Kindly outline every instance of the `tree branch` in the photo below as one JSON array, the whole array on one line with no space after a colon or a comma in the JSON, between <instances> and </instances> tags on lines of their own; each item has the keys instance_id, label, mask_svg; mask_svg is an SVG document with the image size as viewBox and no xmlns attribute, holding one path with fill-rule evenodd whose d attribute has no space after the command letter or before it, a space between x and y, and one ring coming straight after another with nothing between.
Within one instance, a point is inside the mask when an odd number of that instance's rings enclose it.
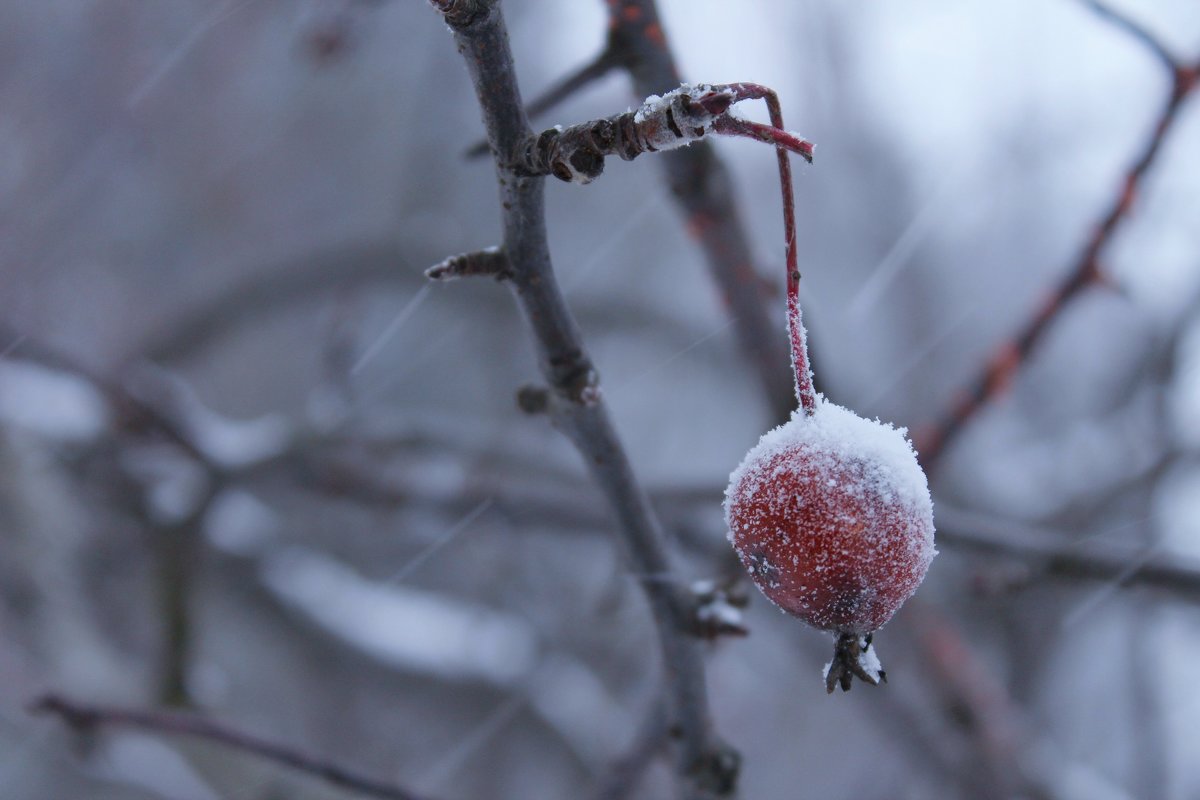
<instances>
[{"instance_id":1,"label":"tree branch","mask_svg":"<svg viewBox=\"0 0 1200 800\"><path fill-rule=\"evenodd\" d=\"M543 179L520 174L504 157L518 152L532 135L520 97L503 17L497 0L433 0L450 25L476 91L493 153L499 154L496 164L503 212L504 248L512 270L511 285L533 333L541 371L554 396L556 422L577 448L617 518L620 543L635 574L658 576L671 571L663 534L612 425L595 374L576 325L557 286L546 239ZM703 667L697 641L685 632L688 605L684 594L673 583L649 579L641 583L654 615L664 660L673 725L677 733L677 767L689 798L729 797L735 792L736 756L715 738L711 728Z\"/></svg>"},{"instance_id":2,"label":"tree branch","mask_svg":"<svg viewBox=\"0 0 1200 800\"><path fill-rule=\"evenodd\" d=\"M1178 66L1178 61L1165 45L1145 27L1136 21L1112 8L1106 3L1096 0L1080 0L1081 4L1103 19L1124 31L1137 40L1143 45L1170 70L1174 71Z\"/></svg>"},{"instance_id":3,"label":"tree branch","mask_svg":"<svg viewBox=\"0 0 1200 800\"><path fill-rule=\"evenodd\" d=\"M1200 564L1185 558L1157 556L1128 547L1103 545L1097 542L1079 543L1053 531L1047 531L960 510L942 504L938 506L939 542L951 547L1020 559L1032 564L1045 574L1061 578L1115 583L1123 587L1143 586L1167 591L1178 598L1200 603Z\"/></svg>"},{"instance_id":4,"label":"tree branch","mask_svg":"<svg viewBox=\"0 0 1200 800\"><path fill-rule=\"evenodd\" d=\"M360 775L336 764L317 758L293 748L282 745L189 714L155 712L75 703L58 695L48 694L37 699L29 707L30 713L55 715L74 730L84 731L100 727L122 727L171 736L185 736L210 741L231 749L259 757L311 775L328 783L361 795L386 800L420 800L419 796L397 786Z\"/></svg>"},{"instance_id":5,"label":"tree branch","mask_svg":"<svg viewBox=\"0 0 1200 800\"><path fill-rule=\"evenodd\" d=\"M731 105L745 99L766 99L775 112L779 108L773 92L755 84L739 83L720 85L684 85L661 96L651 96L636 110L563 128L555 127L529 139L518 151L507 155L517 173L529 176L553 175L564 181L585 184L602 174L606 157L614 154L629 161L644 153L676 149L691 144L712 133L752 138L797 154L811 162L813 150L812 144L782 129L780 117L770 126L736 118L729 114Z\"/></svg>"},{"instance_id":6,"label":"tree branch","mask_svg":"<svg viewBox=\"0 0 1200 800\"><path fill-rule=\"evenodd\" d=\"M1081 581L1118 582L1122 588L1146 588L1167 592L1175 599L1200 603L1200 563L1174 556L1151 556L1123 544L1107 544L1088 538L1072 538L1060 531L987 516L939 503L937 511L938 543L948 549L1006 557L1023 562L1051 577ZM608 520L593 493L567 479L548 488L543 481L520 480L521 470L498 465L494 473L472 476L467 488L450 487L441 495L395 477L380 477L380 470L330 458L313 460L306 471L296 477L307 489L350 499L368 506L394 507L405 503L426 502L448 514L461 514L490 497L498 507L522 520L590 534L608 529ZM687 529L683 522L719 505L723 486L652 489L649 496L660 517ZM713 536L711 528L703 527L694 533L679 535L681 545L715 566L731 552L722 536ZM705 592L692 592L692 627L697 623L696 606L704 601ZM400 475L419 475L423 469L417 462Z\"/></svg>"}]
</instances>

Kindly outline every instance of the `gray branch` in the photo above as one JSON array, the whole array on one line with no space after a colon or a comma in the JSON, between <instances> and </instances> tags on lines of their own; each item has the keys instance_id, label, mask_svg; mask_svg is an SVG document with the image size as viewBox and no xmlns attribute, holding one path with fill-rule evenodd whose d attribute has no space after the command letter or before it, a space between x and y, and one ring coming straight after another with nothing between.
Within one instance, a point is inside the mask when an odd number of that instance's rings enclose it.
<instances>
[{"instance_id":1,"label":"gray branch","mask_svg":"<svg viewBox=\"0 0 1200 800\"><path fill-rule=\"evenodd\" d=\"M579 452L618 520L619 541L635 574L658 577L671 571L663 534L615 432L590 359L557 284L547 244L544 209L544 178L522 175L511 165L532 134L520 96L504 21L497 0L433 0L450 25L477 94L492 151L497 155L497 173L503 217L503 247L511 272L510 285L531 328L542 374L556 403L554 419ZM686 633L689 599L675 583L649 579L641 583L656 621L668 684L677 765L688 798L732 797L736 780L738 756L715 737L711 725L699 642Z\"/></svg>"},{"instance_id":2,"label":"gray branch","mask_svg":"<svg viewBox=\"0 0 1200 800\"><path fill-rule=\"evenodd\" d=\"M98 727L127 728L170 736L183 736L205 740L309 774L332 785L348 790L361 797L370 797L382 800L421 800L418 796L398 786L356 773L334 763L313 756L291 747L257 737L204 718L187 714L138 710L81 704L53 694L36 699L29 708L31 713L55 715L72 728L82 732Z\"/></svg>"}]
</instances>

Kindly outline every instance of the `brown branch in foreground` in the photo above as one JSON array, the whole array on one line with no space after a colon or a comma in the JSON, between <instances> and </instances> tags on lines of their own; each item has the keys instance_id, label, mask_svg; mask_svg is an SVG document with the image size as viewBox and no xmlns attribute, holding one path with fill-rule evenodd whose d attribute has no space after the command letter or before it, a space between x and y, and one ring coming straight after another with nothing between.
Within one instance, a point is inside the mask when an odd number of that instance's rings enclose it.
<instances>
[{"instance_id":1,"label":"brown branch in foreground","mask_svg":"<svg viewBox=\"0 0 1200 800\"><path fill-rule=\"evenodd\" d=\"M188 714L135 710L75 703L58 695L48 694L37 699L29 707L30 713L55 715L76 731L85 731L99 727L122 727L171 736L184 736L206 740L237 751L250 754L308 774L331 784L361 795L386 800L420 800L419 796L397 786L357 774L338 765L285 746Z\"/></svg>"},{"instance_id":2,"label":"brown branch in foreground","mask_svg":"<svg viewBox=\"0 0 1200 800\"><path fill-rule=\"evenodd\" d=\"M1018 334L999 348L983 369L962 393L956 405L939 421L918 435L917 450L927 470L934 465L950 443L980 409L1010 386L1016 372L1039 343L1060 311L1069 301L1088 287L1104 282L1099 259L1123 221L1127 219L1136 200L1144 177L1154 163L1187 98L1192 94L1200 76L1200 62L1190 67L1179 63L1146 31L1101 4L1084 0L1085 4L1146 42L1153 43L1151 49L1163 59L1171 73L1172 89L1146 143L1119 185L1119 190L1083 248L1065 279L1053 290L1049 298Z\"/></svg>"},{"instance_id":3,"label":"brown branch in foreground","mask_svg":"<svg viewBox=\"0 0 1200 800\"><path fill-rule=\"evenodd\" d=\"M575 446L618 521L616 532L634 574L657 576L671 573L664 535L609 418L594 370L577 326L559 290L550 257L545 227L544 179L521 174L510 161L533 137L520 96L504 19L497 0L433 0L450 25L474 86L496 162L504 234L503 247L512 271L510 285L532 331L541 373L552 394L555 422ZM712 731L703 664L697 640L686 632L689 608L686 596L671 581L649 580L640 583L653 613L662 653L677 767L687 798L730 798L735 792L737 757Z\"/></svg>"}]
</instances>

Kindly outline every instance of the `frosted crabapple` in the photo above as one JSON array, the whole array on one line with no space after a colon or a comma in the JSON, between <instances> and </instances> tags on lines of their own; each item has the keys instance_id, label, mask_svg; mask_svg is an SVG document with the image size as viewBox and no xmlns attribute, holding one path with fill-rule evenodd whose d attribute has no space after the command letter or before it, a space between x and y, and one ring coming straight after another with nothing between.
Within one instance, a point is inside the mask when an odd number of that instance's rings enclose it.
<instances>
[{"instance_id":1,"label":"frosted crabapple","mask_svg":"<svg viewBox=\"0 0 1200 800\"><path fill-rule=\"evenodd\" d=\"M777 148L784 203L787 268L787 316L799 407L788 422L764 435L732 474L724 506L731 542L758 589L780 608L815 627L838 635L834 656L825 673L827 691L848 690L855 676L873 685L887 679L872 647L872 633L884 625L920 584L934 556L932 504L924 474L903 429L864 419L816 394L812 381L798 299L799 273L796 266L794 208L788 159L783 148ZM775 128L782 129L778 103L770 92L766 97Z\"/></svg>"},{"instance_id":2,"label":"frosted crabapple","mask_svg":"<svg viewBox=\"0 0 1200 800\"><path fill-rule=\"evenodd\" d=\"M825 676L829 690L839 683L847 690L853 675L873 684L886 678L871 648L871 634L885 624L920 583L934 555L932 509L925 478L902 431L871 421L817 397L811 413L803 407L785 424L765 435L733 474L726 498L726 514L732 543L758 588L780 608L817 628L838 633L837 653Z\"/></svg>"}]
</instances>

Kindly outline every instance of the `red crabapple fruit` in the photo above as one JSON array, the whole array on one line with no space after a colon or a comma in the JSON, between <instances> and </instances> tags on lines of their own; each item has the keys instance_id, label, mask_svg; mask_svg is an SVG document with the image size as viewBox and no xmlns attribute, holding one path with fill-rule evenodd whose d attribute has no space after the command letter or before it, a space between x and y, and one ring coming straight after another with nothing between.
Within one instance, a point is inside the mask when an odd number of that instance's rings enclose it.
<instances>
[{"instance_id":1,"label":"red crabapple fruit","mask_svg":"<svg viewBox=\"0 0 1200 800\"><path fill-rule=\"evenodd\" d=\"M903 429L863 418L818 396L813 385L799 303L799 280L795 242L794 202L787 151L776 147L783 195L787 273L787 318L799 407L788 422L764 435L731 476L724 504L730 540L756 586L778 607L817 628L837 634L834 658L825 671L826 691L849 690L854 676L874 685L887 679L872 646L872 636L918 588L935 554L931 498L926 479ZM763 90L774 128L783 129L778 101L769 90Z\"/></svg>"},{"instance_id":2,"label":"red crabapple fruit","mask_svg":"<svg viewBox=\"0 0 1200 800\"><path fill-rule=\"evenodd\" d=\"M787 423L766 434L732 475L725 505L730 540L757 587L780 608L817 628L839 634L839 650L856 650L833 663L826 677L829 685L848 684L851 673L873 684L885 677L870 649L870 635L885 624L920 584L934 555L932 506L924 475L902 431L864 418L818 397L812 415L799 409Z\"/></svg>"}]
</instances>

